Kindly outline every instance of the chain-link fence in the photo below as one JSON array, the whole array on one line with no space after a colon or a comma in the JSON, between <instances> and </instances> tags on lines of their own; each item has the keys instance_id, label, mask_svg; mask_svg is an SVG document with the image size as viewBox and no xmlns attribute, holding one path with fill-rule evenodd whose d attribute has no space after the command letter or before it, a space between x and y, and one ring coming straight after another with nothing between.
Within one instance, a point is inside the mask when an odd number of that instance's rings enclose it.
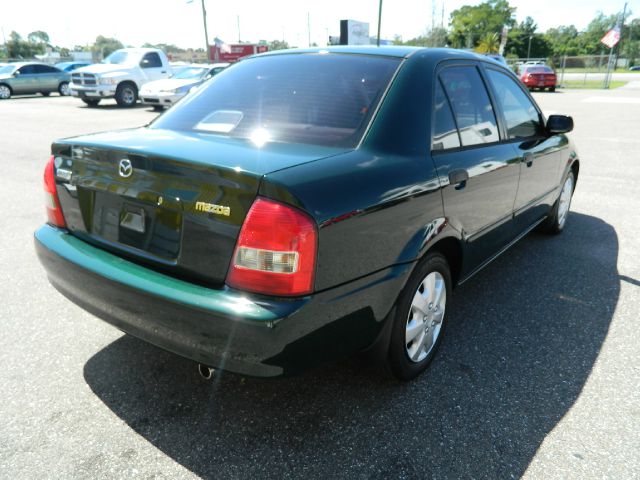
<instances>
[{"instance_id":1,"label":"chain-link fence","mask_svg":"<svg viewBox=\"0 0 640 480\"><path fill-rule=\"evenodd\" d=\"M635 59L605 55L593 55L589 56L559 56L540 58L508 58L507 63L514 72L519 73L525 65L546 65L550 67L556 72L559 87L568 88L615 88L623 85L630 81L637 75L636 80L640 81L640 71L630 69L636 65ZM640 65L640 59L636 64ZM606 77L608 72L610 76Z\"/></svg>"}]
</instances>

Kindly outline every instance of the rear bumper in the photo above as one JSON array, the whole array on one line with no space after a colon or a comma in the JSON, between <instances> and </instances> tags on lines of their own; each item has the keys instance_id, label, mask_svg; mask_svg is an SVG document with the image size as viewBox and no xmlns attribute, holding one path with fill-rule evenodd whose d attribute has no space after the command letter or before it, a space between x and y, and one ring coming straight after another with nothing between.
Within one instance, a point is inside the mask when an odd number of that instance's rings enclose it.
<instances>
[{"instance_id":1,"label":"rear bumper","mask_svg":"<svg viewBox=\"0 0 640 480\"><path fill-rule=\"evenodd\" d=\"M368 347L378 338L386 318L406 280L413 265L407 264L393 267L342 286L299 299L275 299L249 295L229 289L210 289L170 277L128 261L88 244L59 229L46 225L35 232L35 245L39 257L53 286L73 302L121 330L171 352L214 367L247 375L268 377L292 374L321 363Z\"/></svg>"}]
</instances>

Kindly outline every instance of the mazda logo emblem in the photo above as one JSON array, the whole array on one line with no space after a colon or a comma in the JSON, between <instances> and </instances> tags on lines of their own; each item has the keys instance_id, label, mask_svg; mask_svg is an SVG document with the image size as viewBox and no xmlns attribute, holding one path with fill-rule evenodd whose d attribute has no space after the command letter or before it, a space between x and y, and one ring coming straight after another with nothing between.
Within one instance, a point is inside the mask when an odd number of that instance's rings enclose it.
<instances>
[{"instance_id":1,"label":"mazda logo emblem","mask_svg":"<svg viewBox=\"0 0 640 480\"><path fill-rule=\"evenodd\" d=\"M133 172L132 164L130 160L126 158L120 160L118 170L121 177L127 178L131 176Z\"/></svg>"}]
</instances>

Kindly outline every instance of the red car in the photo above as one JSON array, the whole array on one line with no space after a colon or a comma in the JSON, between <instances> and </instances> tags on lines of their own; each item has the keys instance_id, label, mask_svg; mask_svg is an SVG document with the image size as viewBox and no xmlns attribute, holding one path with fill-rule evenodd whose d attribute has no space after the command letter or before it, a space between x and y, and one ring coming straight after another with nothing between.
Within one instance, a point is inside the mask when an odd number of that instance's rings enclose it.
<instances>
[{"instance_id":1,"label":"red car","mask_svg":"<svg viewBox=\"0 0 640 480\"><path fill-rule=\"evenodd\" d=\"M555 91L557 83L557 78L555 72L550 67L543 65L531 65L522 67L519 76L520 79L529 90L537 88L541 90L548 88L551 92Z\"/></svg>"}]
</instances>

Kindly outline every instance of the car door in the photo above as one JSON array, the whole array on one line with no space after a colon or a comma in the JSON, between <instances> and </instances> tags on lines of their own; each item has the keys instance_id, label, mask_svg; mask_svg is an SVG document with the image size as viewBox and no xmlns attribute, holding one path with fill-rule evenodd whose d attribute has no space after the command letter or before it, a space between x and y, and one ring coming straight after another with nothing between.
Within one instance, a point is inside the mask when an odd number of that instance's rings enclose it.
<instances>
[{"instance_id":1,"label":"car door","mask_svg":"<svg viewBox=\"0 0 640 480\"><path fill-rule=\"evenodd\" d=\"M34 65L25 65L16 70L14 77L11 81L11 85L12 89L15 94L21 94L32 93L36 91L35 86L36 83Z\"/></svg>"},{"instance_id":2,"label":"car door","mask_svg":"<svg viewBox=\"0 0 640 480\"><path fill-rule=\"evenodd\" d=\"M488 66L485 71L504 122L507 136L520 162L520 181L514 205L515 220L521 230L525 229L544 218L557 198L560 183L562 150L566 145L566 137L546 135L544 127L544 118L534 101L515 78L508 72Z\"/></svg>"},{"instance_id":3,"label":"car door","mask_svg":"<svg viewBox=\"0 0 640 480\"><path fill-rule=\"evenodd\" d=\"M147 81L150 81L162 79L166 77L167 69L163 64L159 54L156 52L149 52L145 54L140 62L140 66L145 76Z\"/></svg>"},{"instance_id":4,"label":"car door","mask_svg":"<svg viewBox=\"0 0 640 480\"><path fill-rule=\"evenodd\" d=\"M34 84L37 92L52 92L57 90L59 81L60 71L53 67L45 65L34 65Z\"/></svg>"},{"instance_id":5,"label":"car door","mask_svg":"<svg viewBox=\"0 0 640 480\"><path fill-rule=\"evenodd\" d=\"M511 144L503 142L494 108L478 65L453 63L439 69L435 80L432 143L432 157L436 165L441 183L445 215L449 223L461 233L464 240L465 258L463 276L478 268L514 238L512 222L513 204L518 186L519 162Z\"/></svg>"}]
</instances>

